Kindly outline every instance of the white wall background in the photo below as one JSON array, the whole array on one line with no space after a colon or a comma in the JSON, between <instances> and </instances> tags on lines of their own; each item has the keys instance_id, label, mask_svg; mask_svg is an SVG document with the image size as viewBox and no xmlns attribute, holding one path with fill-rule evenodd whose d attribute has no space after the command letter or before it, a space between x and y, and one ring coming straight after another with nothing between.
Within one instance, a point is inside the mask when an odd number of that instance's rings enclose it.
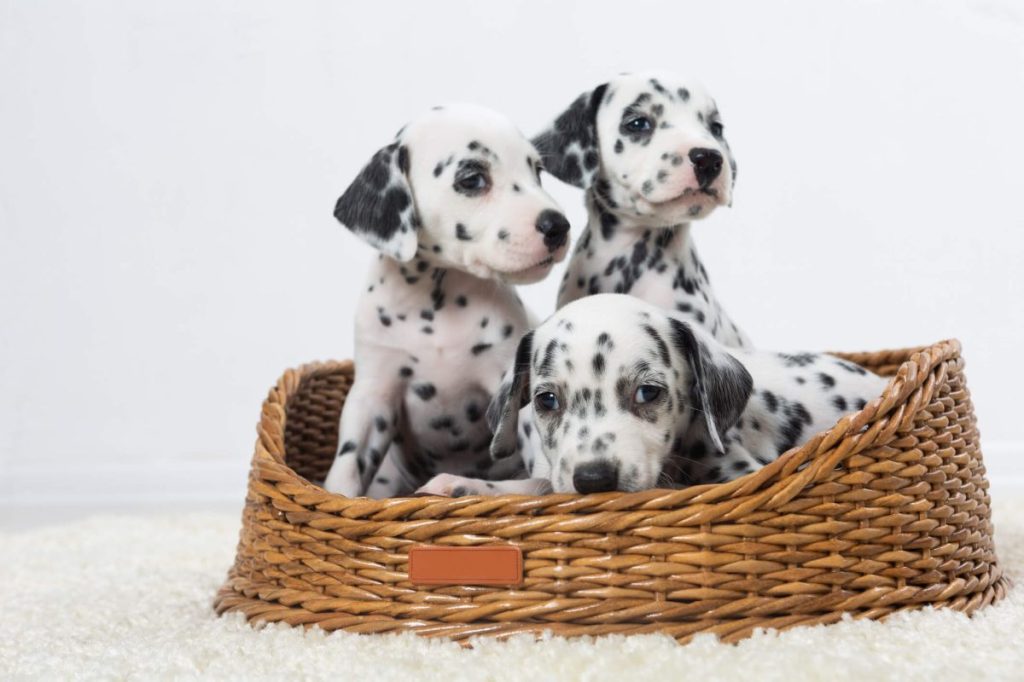
<instances>
[{"instance_id":1,"label":"white wall background","mask_svg":"<svg viewBox=\"0 0 1024 682\"><path fill-rule=\"evenodd\" d=\"M1024 473L1021 407L1024 268L1024 8L1012 0L925 2L500 2L172 2L1 0L0 22L0 523L31 523L46 506L123 509L239 504L261 399L283 369L309 360L351 355L350 317L370 251L332 220L333 201L369 155L415 113L449 100L474 100L506 112L530 134L581 91L620 71L660 67L698 75L717 97L740 168L735 205L697 226L696 237L722 300L763 348L874 349L961 338L993 477ZM526 290L526 299L541 314L553 305L556 277ZM576 226L584 221L579 193L547 178Z\"/></svg>"}]
</instances>

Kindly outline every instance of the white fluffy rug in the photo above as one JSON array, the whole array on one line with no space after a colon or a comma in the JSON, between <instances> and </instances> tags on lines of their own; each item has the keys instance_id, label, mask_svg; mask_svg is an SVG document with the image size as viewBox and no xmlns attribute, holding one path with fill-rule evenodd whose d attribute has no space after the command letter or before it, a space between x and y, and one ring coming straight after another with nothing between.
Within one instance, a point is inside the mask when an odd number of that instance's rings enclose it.
<instances>
[{"instance_id":1,"label":"white fluffy rug","mask_svg":"<svg viewBox=\"0 0 1024 682\"><path fill-rule=\"evenodd\" d=\"M209 604L233 557L238 528L238 515L193 515L171 518L99 518L57 528L0 534L0 680L39 679L239 679L408 680L515 679L544 680L701 679L810 680L919 679L1024 679L1024 499L996 505L997 548L1016 585L1007 599L971 618L943 610L901 614L885 622L852 622L760 634L733 647L704 635L685 647L664 636L569 640L520 637L504 642L483 639L470 651L446 641L420 639L410 635L363 636L275 626L255 630L238 617L215 618Z\"/></svg>"}]
</instances>

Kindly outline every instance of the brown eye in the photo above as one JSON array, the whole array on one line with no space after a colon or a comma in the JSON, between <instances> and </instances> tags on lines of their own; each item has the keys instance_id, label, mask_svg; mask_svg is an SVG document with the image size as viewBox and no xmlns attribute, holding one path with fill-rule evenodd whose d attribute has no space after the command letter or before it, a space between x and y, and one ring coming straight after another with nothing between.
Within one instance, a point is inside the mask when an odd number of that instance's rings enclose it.
<instances>
[{"instance_id":1,"label":"brown eye","mask_svg":"<svg viewBox=\"0 0 1024 682\"><path fill-rule=\"evenodd\" d=\"M537 409L543 412L552 412L557 410L561 407L559 401L556 395L552 392L544 392L536 395L534 401Z\"/></svg>"},{"instance_id":2,"label":"brown eye","mask_svg":"<svg viewBox=\"0 0 1024 682\"><path fill-rule=\"evenodd\" d=\"M456 180L456 189L468 193L478 193L486 189L489 184L488 179L481 173L472 173L467 175L461 176Z\"/></svg>"},{"instance_id":3,"label":"brown eye","mask_svg":"<svg viewBox=\"0 0 1024 682\"><path fill-rule=\"evenodd\" d=\"M638 133L643 133L652 130L653 124L651 120L644 116L639 116L630 120L625 124L625 128L630 131Z\"/></svg>"}]
</instances>

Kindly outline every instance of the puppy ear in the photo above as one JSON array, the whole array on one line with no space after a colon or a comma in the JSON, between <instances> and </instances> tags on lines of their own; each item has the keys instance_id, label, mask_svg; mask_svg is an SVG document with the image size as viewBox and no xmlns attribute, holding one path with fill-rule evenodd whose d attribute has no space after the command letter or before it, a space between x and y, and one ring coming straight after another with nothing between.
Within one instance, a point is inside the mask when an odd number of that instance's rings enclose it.
<instances>
[{"instance_id":1,"label":"puppy ear","mask_svg":"<svg viewBox=\"0 0 1024 682\"><path fill-rule=\"evenodd\" d=\"M728 430L737 423L753 391L753 381L748 371L735 357L721 349L714 353L708 342L698 337L688 324L673 318L669 318L674 345L691 368L693 376L690 399L695 407L703 412L709 444L718 452L724 452L724 437Z\"/></svg>"},{"instance_id":2,"label":"puppy ear","mask_svg":"<svg viewBox=\"0 0 1024 682\"><path fill-rule=\"evenodd\" d=\"M336 203L334 216L351 231L385 254L403 262L409 262L417 251L417 232L420 225L407 175L409 166L408 148L397 141L377 151Z\"/></svg>"},{"instance_id":3,"label":"puppy ear","mask_svg":"<svg viewBox=\"0 0 1024 682\"><path fill-rule=\"evenodd\" d=\"M560 180L585 189L591 185L599 167L599 151L596 127L596 116L607 89L607 84L603 84L590 91L582 94L562 113L557 117L550 127L531 140L539 152L545 169Z\"/></svg>"},{"instance_id":4,"label":"puppy ear","mask_svg":"<svg viewBox=\"0 0 1024 682\"><path fill-rule=\"evenodd\" d=\"M519 411L529 403L529 378L533 336L534 332L530 331L523 336L518 345L511 377L506 377L489 405L487 412L488 423L494 435L490 451L493 459L502 459L515 454L517 447Z\"/></svg>"}]
</instances>

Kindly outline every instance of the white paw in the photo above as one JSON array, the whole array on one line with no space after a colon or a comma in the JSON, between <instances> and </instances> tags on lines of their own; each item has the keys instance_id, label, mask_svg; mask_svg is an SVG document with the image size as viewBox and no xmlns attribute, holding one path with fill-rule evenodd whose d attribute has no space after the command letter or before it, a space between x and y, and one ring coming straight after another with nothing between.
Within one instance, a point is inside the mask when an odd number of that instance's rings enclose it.
<instances>
[{"instance_id":1,"label":"white paw","mask_svg":"<svg viewBox=\"0 0 1024 682\"><path fill-rule=\"evenodd\" d=\"M434 495L450 497L459 497L467 495L486 494L484 482L478 480L446 473L442 473L435 476L416 491L416 495Z\"/></svg>"}]
</instances>

